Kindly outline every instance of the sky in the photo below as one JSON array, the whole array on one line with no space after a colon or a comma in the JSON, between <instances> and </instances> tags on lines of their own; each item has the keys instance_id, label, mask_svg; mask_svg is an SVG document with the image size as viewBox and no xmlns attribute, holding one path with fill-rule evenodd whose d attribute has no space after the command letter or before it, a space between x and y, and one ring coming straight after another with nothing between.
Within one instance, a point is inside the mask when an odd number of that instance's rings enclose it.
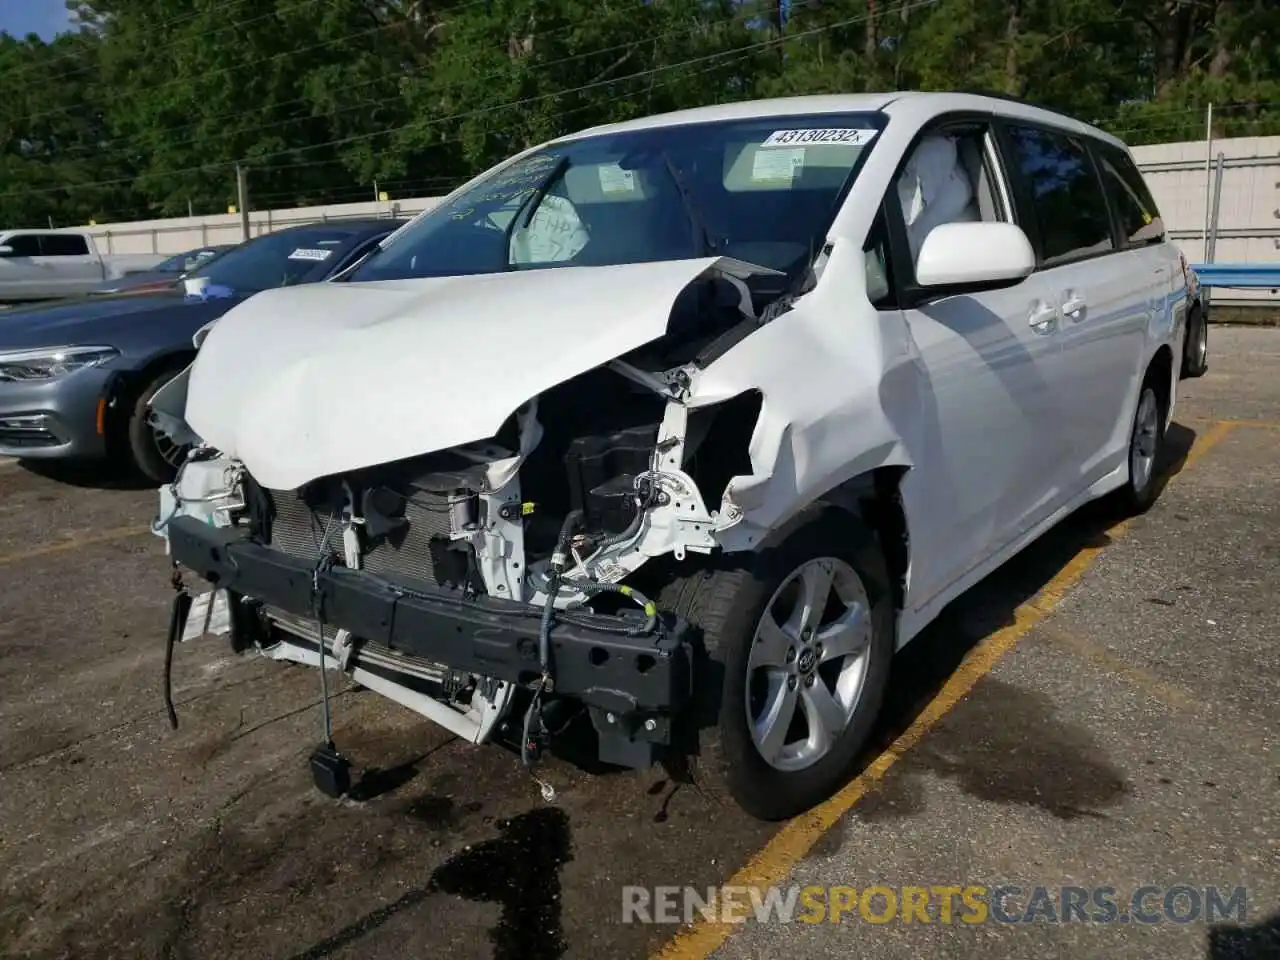
<instances>
[{"instance_id":1,"label":"sky","mask_svg":"<svg viewBox=\"0 0 1280 960\"><path fill-rule=\"evenodd\" d=\"M68 28L70 15L65 6L65 0L0 0L0 30L18 37L24 37L32 31L48 41L57 32Z\"/></svg>"}]
</instances>

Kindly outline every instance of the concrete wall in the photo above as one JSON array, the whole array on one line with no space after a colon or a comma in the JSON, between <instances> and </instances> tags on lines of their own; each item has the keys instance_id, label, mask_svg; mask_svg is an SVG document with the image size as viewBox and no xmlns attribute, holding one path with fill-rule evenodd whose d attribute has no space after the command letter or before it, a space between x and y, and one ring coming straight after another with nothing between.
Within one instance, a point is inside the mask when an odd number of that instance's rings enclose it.
<instances>
[{"instance_id":1,"label":"concrete wall","mask_svg":"<svg viewBox=\"0 0 1280 960\"><path fill-rule=\"evenodd\" d=\"M1206 198L1210 196L1218 155L1224 155L1223 174L1214 262L1280 263L1280 136L1219 139L1212 144L1213 165L1206 175L1207 144L1203 141L1140 146L1132 149L1173 239L1191 262L1204 262L1207 258L1203 239L1206 221ZM1214 303L1280 303L1280 291L1256 290L1221 290L1213 292Z\"/></svg>"},{"instance_id":2,"label":"concrete wall","mask_svg":"<svg viewBox=\"0 0 1280 960\"><path fill-rule=\"evenodd\" d=\"M83 228L90 231L104 250L114 254L179 253L206 244L240 242L243 238L241 215L233 214L90 225ZM372 217L409 217L435 205L441 198L415 198L384 202L367 202L265 211L251 211L250 216L250 235L255 236L289 226L322 221Z\"/></svg>"},{"instance_id":3,"label":"concrete wall","mask_svg":"<svg viewBox=\"0 0 1280 960\"><path fill-rule=\"evenodd\" d=\"M1280 136L1222 139L1212 145L1214 160L1220 152L1225 158L1215 262L1280 263ZM1133 151L1173 237L1192 263L1206 260L1202 238L1206 219L1206 200L1213 174L1206 175L1206 143L1200 141L1135 147ZM243 237L239 214L89 226L103 247L114 253L177 253L206 243L237 242ZM409 216L435 205L441 198L433 197L381 202L367 202L270 211L255 211L250 214L252 236L290 225L348 217ZM1215 302L1280 302L1280 291L1223 291L1214 294Z\"/></svg>"}]
</instances>

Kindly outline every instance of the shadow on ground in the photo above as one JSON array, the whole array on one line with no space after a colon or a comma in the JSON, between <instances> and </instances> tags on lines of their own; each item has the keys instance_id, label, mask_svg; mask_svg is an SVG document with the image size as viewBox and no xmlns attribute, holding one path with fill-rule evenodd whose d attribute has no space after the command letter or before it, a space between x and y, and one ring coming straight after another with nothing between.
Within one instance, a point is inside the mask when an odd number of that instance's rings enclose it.
<instances>
[{"instance_id":1,"label":"shadow on ground","mask_svg":"<svg viewBox=\"0 0 1280 960\"><path fill-rule=\"evenodd\" d=\"M1087 730L1066 728L1035 695L1003 685L994 699L967 702L954 711L957 729L969 733L950 737L940 734L912 752L910 764L956 780L968 793L991 801L1035 805L1062 819L1100 815L1100 809L1117 801L1128 788L1120 774L1105 762ZM1105 547L1112 541L1107 531L1124 518L1117 503L1106 497L1080 509L955 601L897 656L877 733L873 735L864 763L869 762L903 733L946 683L972 648L987 636L1013 623L1015 610L1038 594L1082 549ZM893 786L861 801L859 814L870 819L919 813L921 801L907 781L896 777ZM1183 469L1197 433L1176 422L1168 430L1161 469L1161 489ZM1018 764L1005 763L1012 752L1018 754Z\"/></svg>"},{"instance_id":2,"label":"shadow on ground","mask_svg":"<svg viewBox=\"0 0 1280 960\"><path fill-rule=\"evenodd\" d=\"M1280 913L1259 923L1251 925L1219 925L1213 927L1208 931L1206 960L1280 960Z\"/></svg>"},{"instance_id":3,"label":"shadow on ground","mask_svg":"<svg viewBox=\"0 0 1280 960\"><path fill-rule=\"evenodd\" d=\"M138 491L153 489L158 485L155 481L144 477L127 465L114 461L65 461L21 460L19 464L21 468L36 476L66 485L88 489Z\"/></svg>"}]
</instances>

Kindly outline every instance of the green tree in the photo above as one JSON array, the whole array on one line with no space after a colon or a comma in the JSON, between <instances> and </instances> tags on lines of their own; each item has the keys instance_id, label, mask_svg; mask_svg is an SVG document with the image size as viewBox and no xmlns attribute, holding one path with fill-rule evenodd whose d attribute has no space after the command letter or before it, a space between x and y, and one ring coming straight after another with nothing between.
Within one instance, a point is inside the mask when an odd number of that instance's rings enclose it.
<instances>
[{"instance_id":1,"label":"green tree","mask_svg":"<svg viewBox=\"0 0 1280 960\"><path fill-rule=\"evenodd\" d=\"M572 130L653 113L758 96L902 89L992 89L1028 98L1110 128L1132 143L1201 137L1205 106L1214 103L1216 136L1280 133L1280 7L1271 0L69 0L80 28L49 43L0 35L0 78L8 95L0 106L0 224L99 221L222 211L235 199L234 165L248 163L254 206L278 207L369 198L375 182L399 194L437 194L514 151Z\"/></svg>"}]
</instances>

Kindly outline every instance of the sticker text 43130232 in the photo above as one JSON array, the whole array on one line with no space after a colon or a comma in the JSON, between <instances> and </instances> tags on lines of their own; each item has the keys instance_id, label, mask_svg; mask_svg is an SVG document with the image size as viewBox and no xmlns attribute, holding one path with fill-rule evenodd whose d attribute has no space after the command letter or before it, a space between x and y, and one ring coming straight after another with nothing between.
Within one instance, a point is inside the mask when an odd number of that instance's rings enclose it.
<instances>
[{"instance_id":1,"label":"sticker text 43130232","mask_svg":"<svg viewBox=\"0 0 1280 960\"><path fill-rule=\"evenodd\" d=\"M852 128L824 128L822 129L799 129L774 131L762 142L761 147L811 145L833 145L864 146L879 133L874 129Z\"/></svg>"}]
</instances>

